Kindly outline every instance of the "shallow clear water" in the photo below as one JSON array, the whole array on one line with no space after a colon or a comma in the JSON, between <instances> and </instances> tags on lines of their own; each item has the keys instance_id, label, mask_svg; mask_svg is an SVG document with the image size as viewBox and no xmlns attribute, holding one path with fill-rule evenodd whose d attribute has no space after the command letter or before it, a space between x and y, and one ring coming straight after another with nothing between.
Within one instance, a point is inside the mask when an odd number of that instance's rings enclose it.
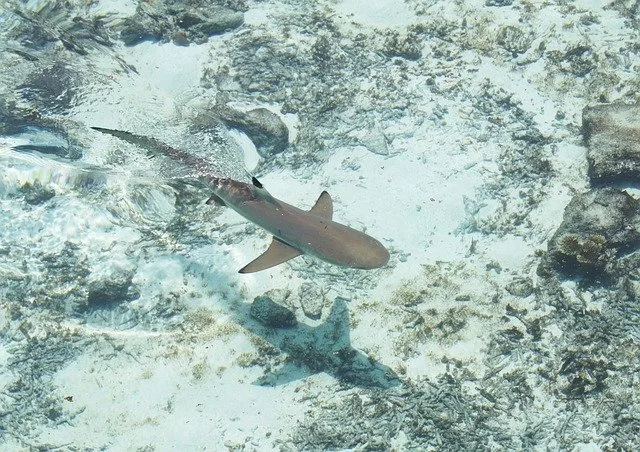
<instances>
[{"instance_id":1,"label":"shallow clear water","mask_svg":"<svg viewBox=\"0 0 640 452\"><path fill-rule=\"evenodd\" d=\"M638 32L637 5L577 2L359 2L117 2L8 1L0 4L0 450L637 450L640 319L637 254L640 226L636 175ZM374 237L390 252L388 264L365 271L328 263L341 249L307 245L297 232L332 215L333 220ZM283 224L259 220L287 203L309 211L324 190L331 194L314 209L317 215L275 244L309 252L261 272L239 275L238 271L265 251ZM226 208L213 200L220 178L259 196L264 208L255 225L235 197ZM329 235L347 249L356 243L337 232Z\"/></svg>"}]
</instances>

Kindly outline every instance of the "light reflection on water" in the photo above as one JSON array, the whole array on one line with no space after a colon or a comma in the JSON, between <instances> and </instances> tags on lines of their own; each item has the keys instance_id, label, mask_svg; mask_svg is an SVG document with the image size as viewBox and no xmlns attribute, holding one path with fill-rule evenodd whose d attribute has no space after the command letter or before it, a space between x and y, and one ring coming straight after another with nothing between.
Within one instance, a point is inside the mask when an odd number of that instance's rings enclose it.
<instances>
[{"instance_id":1,"label":"light reflection on water","mask_svg":"<svg viewBox=\"0 0 640 452\"><path fill-rule=\"evenodd\" d=\"M0 159L2 163L2 188L0 188L0 196L6 191L38 183L44 187L54 188L65 191L75 189L99 188L106 185L106 173L97 169L82 168L70 162L56 161L35 151L26 150L18 151L8 145L7 140L0 138Z\"/></svg>"},{"instance_id":2,"label":"light reflection on water","mask_svg":"<svg viewBox=\"0 0 640 452\"><path fill-rule=\"evenodd\" d=\"M25 143L34 143L21 135L0 139L0 197L12 196L21 190L37 187L60 194L75 192L84 196L89 200L96 199L105 202L108 211L118 220L140 224L159 224L169 222L174 214L175 194L173 189L152 180L132 175L122 168L105 168L83 165L78 162L56 159L38 152L35 144L29 149ZM64 144L52 134L51 144Z\"/></svg>"}]
</instances>

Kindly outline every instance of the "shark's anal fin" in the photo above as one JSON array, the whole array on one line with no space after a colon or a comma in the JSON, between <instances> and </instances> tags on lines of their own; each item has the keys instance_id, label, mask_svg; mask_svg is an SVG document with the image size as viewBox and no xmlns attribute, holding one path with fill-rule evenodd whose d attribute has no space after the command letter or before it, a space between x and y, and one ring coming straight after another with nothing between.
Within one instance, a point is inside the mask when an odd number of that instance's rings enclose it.
<instances>
[{"instance_id":1,"label":"shark's anal fin","mask_svg":"<svg viewBox=\"0 0 640 452\"><path fill-rule=\"evenodd\" d=\"M310 210L310 212L321 217L331 220L333 215L333 204L332 199L328 192L323 191L317 200L315 204Z\"/></svg>"},{"instance_id":2,"label":"shark's anal fin","mask_svg":"<svg viewBox=\"0 0 640 452\"><path fill-rule=\"evenodd\" d=\"M285 243L274 237L269 247L265 252L241 269L238 273L251 273L263 270L278 265L302 254L299 250Z\"/></svg>"}]
</instances>

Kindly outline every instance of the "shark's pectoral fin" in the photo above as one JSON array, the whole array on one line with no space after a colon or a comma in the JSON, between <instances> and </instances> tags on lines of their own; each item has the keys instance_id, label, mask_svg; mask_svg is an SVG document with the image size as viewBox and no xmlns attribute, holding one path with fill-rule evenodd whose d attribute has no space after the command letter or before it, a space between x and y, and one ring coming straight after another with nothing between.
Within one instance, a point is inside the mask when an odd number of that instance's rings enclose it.
<instances>
[{"instance_id":1,"label":"shark's pectoral fin","mask_svg":"<svg viewBox=\"0 0 640 452\"><path fill-rule=\"evenodd\" d=\"M238 273L252 273L273 267L289 260L302 254L299 250L285 243L274 237L269 247L265 252L241 269Z\"/></svg>"},{"instance_id":2,"label":"shark's pectoral fin","mask_svg":"<svg viewBox=\"0 0 640 452\"><path fill-rule=\"evenodd\" d=\"M315 204L310 210L310 212L323 218L332 219L333 213L333 204L332 199L329 193L325 191L323 191L317 200Z\"/></svg>"}]
</instances>

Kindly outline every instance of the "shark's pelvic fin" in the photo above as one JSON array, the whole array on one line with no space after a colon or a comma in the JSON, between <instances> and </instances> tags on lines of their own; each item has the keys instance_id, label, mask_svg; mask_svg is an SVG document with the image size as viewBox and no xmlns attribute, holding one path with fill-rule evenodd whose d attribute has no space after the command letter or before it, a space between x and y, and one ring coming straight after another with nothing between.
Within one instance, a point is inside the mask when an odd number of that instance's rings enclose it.
<instances>
[{"instance_id":1,"label":"shark's pelvic fin","mask_svg":"<svg viewBox=\"0 0 640 452\"><path fill-rule=\"evenodd\" d=\"M221 206L226 206L226 203L218 196L214 194L212 194L208 200L207 199L206 204L210 205L213 204Z\"/></svg>"},{"instance_id":2,"label":"shark's pelvic fin","mask_svg":"<svg viewBox=\"0 0 640 452\"><path fill-rule=\"evenodd\" d=\"M276 266L302 254L299 250L285 243L274 237L269 247L265 252L241 269L238 273L252 273Z\"/></svg>"},{"instance_id":3,"label":"shark's pelvic fin","mask_svg":"<svg viewBox=\"0 0 640 452\"><path fill-rule=\"evenodd\" d=\"M323 191L317 200L315 204L310 210L310 212L321 217L331 220L333 215L333 204L332 199L329 193L325 191Z\"/></svg>"}]
</instances>

